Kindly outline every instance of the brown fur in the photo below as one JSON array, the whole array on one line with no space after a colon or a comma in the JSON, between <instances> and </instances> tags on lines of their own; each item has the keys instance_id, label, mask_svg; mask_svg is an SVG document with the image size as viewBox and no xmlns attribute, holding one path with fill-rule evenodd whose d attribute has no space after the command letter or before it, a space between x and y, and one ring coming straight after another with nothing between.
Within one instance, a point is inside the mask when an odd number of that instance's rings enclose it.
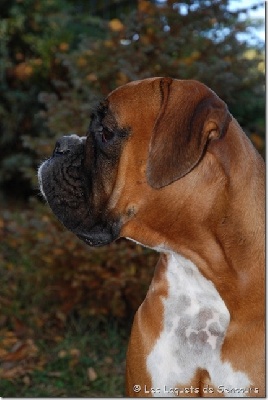
<instances>
[{"instance_id":1,"label":"brown fur","mask_svg":"<svg viewBox=\"0 0 268 400\"><path fill-rule=\"evenodd\" d=\"M212 281L230 313L230 321L221 350L221 362L228 361L234 371L244 372L259 391L250 395L263 397L265 393L265 331L264 215L264 162L238 124L230 114L224 102L211 90L197 81L181 81L168 78L153 78L127 84L112 92L93 114L88 137L80 138L76 135L60 138L52 157L41 165L38 175L42 192L56 216L71 230L89 245L96 246L107 244L121 236L130 238L152 248L160 249L164 253L177 253L193 262L206 279ZM165 273L167 268L167 255L162 254L146 298L135 316L127 357L127 392L130 396L146 394L142 391L136 394L132 387L136 384L150 388L152 383L146 367L146 360L162 330L164 309L162 300L168 295L168 285ZM212 385L208 371L197 369L191 382L180 382L180 386L199 388L200 392L186 392L183 396L212 396L203 389Z\"/></svg>"},{"instance_id":2,"label":"brown fur","mask_svg":"<svg viewBox=\"0 0 268 400\"><path fill-rule=\"evenodd\" d=\"M222 359L230 362L235 370L241 370L248 374L255 387L260 389L259 396L263 396L265 383L264 370L264 287L265 283L264 266L264 163L233 117L227 127L228 114L220 102L212 100L210 113L204 108L205 117L198 118L207 137L209 132L226 130L225 134L216 135L216 139L209 142L202 159L199 152L194 161L195 168L187 167L186 174L171 185L161 186L174 179L165 168L172 149L168 147L169 134L174 147L179 133L172 130L175 123L177 127L184 126L188 115L183 115L175 105L185 100L185 83L178 81L163 81L156 79L143 81L125 86L112 93L109 98L110 107L120 125L132 127L132 134L121 156L116 182L110 201L110 206L116 213L124 216L124 224L121 231L122 236L129 237L152 248L164 243L166 247L185 256L195 263L204 276L213 282L231 314L231 321L222 350ZM145 372L145 359L161 328L149 322L151 313L157 313L161 322L161 304L156 301L152 302L150 290L146 299L135 319L128 355L128 387L128 394L133 395L132 386L143 378L143 382L150 385L150 381ZM198 82L191 82L192 89L190 93L186 92L188 105L184 107L184 113L190 108L192 116L194 108L207 96L208 90ZM157 150L153 157L155 163L160 162L157 172L149 173L149 181L153 180L153 186L163 187L156 190L147 182L148 162L148 150L152 158L152 142L151 133L157 128L160 136ZM170 125L163 109L162 101L168 102L165 84L177 91L177 102L171 97L171 104L166 107L176 121ZM178 138L181 154L187 144ZM128 218L126 212L130 209L134 210L134 217ZM154 284L159 285L159 278L157 274L154 279ZM221 109L213 109L214 103L220 104ZM137 347L143 349L140 355L136 354ZM193 147L189 144L190 150L187 154L190 158ZM205 145L201 139L201 154ZM165 151L169 149L161 162L161 156ZM161 178L161 168L165 177Z\"/></svg>"}]
</instances>

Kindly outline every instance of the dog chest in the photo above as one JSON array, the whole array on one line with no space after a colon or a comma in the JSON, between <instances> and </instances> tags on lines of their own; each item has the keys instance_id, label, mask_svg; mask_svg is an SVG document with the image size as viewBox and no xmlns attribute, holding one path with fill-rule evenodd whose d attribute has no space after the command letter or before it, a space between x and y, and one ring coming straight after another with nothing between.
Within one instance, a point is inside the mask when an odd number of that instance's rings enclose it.
<instances>
[{"instance_id":1,"label":"dog chest","mask_svg":"<svg viewBox=\"0 0 268 400\"><path fill-rule=\"evenodd\" d=\"M163 299L164 315L163 328L160 335L147 359L147 369L150 374L153 387L159 389L153 394L160 396L174 396L174 390L168 391L167 387L173 389L191 383L198 370L203 369L207 370L213 385L223 385L232 387L233 383L248 386L249 380L245 374L234 371L229 363L221 361L221 349L230 320L230 314L225 304L212 282L206 279L192 262L179 255L169 254L166 275L168 286L168 296Z\"/></svg>"}]
</instances>

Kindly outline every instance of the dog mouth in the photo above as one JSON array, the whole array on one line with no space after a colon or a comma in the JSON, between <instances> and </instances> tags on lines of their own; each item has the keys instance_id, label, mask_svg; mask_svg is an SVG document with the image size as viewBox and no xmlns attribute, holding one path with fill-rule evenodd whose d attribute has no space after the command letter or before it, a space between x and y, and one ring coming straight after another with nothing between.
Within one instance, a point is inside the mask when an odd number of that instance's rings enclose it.
<instances>
[{"instance_id":1,"label":"dog mouth","mask_svg":"<svg viewBox=\"0 0 268 400\"><path fill-rule=\"evenodd\" d=\"M40 167L38 171L38 176L40 188L42 194L52 210L59 220L69 229L73 231L85 218L88 212L87 201L85 197L85 183L83 179L82 167L84 150L84 138L80 138L75 135L61 138L56 144L52 157L45 161Z\"/></svg>"},{"instance_id":2,"label":"dog mouth","mask_svg":"<svg viewBox=\"0 0 268 400\"><path fill-rule=\"evenodd\" d=\"M119 221L115 221L111 223L100 223L93 226L89 231L81 233L76 233L79 239L83 240L84 242L90 246L98 247L109 244L118 238L119 238L120 228L120 223Z\"/></svg>"},{"instance_id":3,"label":"dog mouth","mask_svg":"<svg viewBox=\"0 0 268 400\"><path fill-rule=\"evenodd\" d=\"M61 223L87 244L91 246L101 246L112 242L119 236L120 226L119 221L113 221L105 217L105 211L98 213L93 204L93 190L89 178L85 172L83 166L85 147L85 137L80 138L76 135L70 135L62 138L57 142L52 156L39 167L38 174L38 178L41 192L53 212Z\"/></svg>"}]
</instances>

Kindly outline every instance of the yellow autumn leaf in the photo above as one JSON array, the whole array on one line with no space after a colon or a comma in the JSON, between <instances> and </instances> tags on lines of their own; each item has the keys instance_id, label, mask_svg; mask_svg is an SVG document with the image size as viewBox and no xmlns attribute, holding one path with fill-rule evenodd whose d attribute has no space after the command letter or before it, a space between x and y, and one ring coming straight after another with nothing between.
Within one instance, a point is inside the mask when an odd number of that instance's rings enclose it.
<instances>
[{"instance_id":1,"label":"yellow autumn leaf","mask_svg":"<svg viewBox=\"0 0 268 400\"><path fill-rule=\"evenodd\" d=\"M37 58L32 60L32 64L36 66L39 66L43 64L43 60L41 58Z\"/></svg>"},{"instance_id":2,"label":"yellow autumn leaf","mask_svg":"<svg viewBox=\"0 0 268 400\"><path fill-rule=\"evenodd\" d=\"M108 22L110 23L108 24L110 29L115 32L119 32L123 30L124 29L124 25L123 24L119 19L115 18Z\"/></svg>"},{"instance_id":3,"label":"yellow autumn leaf","mask_svg":"<svg viewBox=\"0 0 268 400\"><path fill-rule=\"evenodd\" d=\"M96 74L95 73L91 73L87 75L86 78L88 81L93 82L98 80L96 79L98 79Z\"/></svg>"},{"instance_id":4,"label":"yellow autumn leaf","mask_svg":"<svg viewBox=\"0 0 268 400\"><path fill-rule=\"evenodd\" d=\"M258 149L262 149L264 145L264 141L258 134L254 133L253 132L250 136L251 140L253 143Z\"/></svg>"},{"instance_id":5,"label":"yellow autumn leaf","mask_svg":"<svg viewBox=\"0 0 268 400\"><path fill-rule=\"evenodd\" d=\"M152 7L152 6L150 2L146 0L139 0L138 5L138 11L142 13L147 13L151 11Z\"/></svg>"},{"instance_id":6,"label":"yellow autumn leaf","mask_svg":"<svg viewBox=\"0 0 268 400\"><path fill-rule=\"evenodd\" d=\"M25 80L29 78L32 74L33 73L33 69L31 65L30 65L25 62L20 62L14 69L14 73L16 77L20 80Z\"/></svg>"},{"instance_id":7,"label":"yellow autumn leaf","mask_svg":"<svg viewBox=\"0 0 268 400\"><path fill-rule=\"evenodd\" d=\"M97 374L94 368L93 367L89 367L87 370L87 374L89 381L93 382L94 381L97 379Z\"/></svg>"},{"instance_id":8,"label":"yellow autumn leaf","mask_svg":"<svg viewBox=\"0 0 268 400\"><path fill-rule=\"evenodd\" d=\"M58 356L59 358L63 358L67 356L67 351L65 350L61 350L58 352Z\"/></svg>"},{"instance_id":9,"label":"yellow autumn leaf","mask_svg":"<svg viewBox=\"0 0 268 400\"><path fill-rule=\"evenodd\" d=\"M79 357L81 353L79 349L73 348L74 349L70 349L69 354L74 357Z\"/></svg>"},{"instance_id":10,"label":"yellow autumn leaf","mask_svg":"<svg viewBox=\"0 0 268 400\"><path fill-rule=\"evenodd\" d=\"M113 48L114 46L114 44L112 40L105 40L104 42L104 46L108 48Z\"/></svg>"},{"instance_id":11,"label":"yellow autumn leaf","mask_svg":"<svg viewBox=\"0 0 268 400\"><path fill-rule=\"evenodd\" d=\"M44 238L46 234L46 233L42 231L38 231L36 235L36 238L39 240Z\"/></svg>"},{"instance_id":12,"label":"yellow autumn leaf","mask_svg":"<svg viewBox=\"0 0 268 400\"><path fill-rule=\"evenodd\" d=\"M53 253L56 257L57 256L64 254L64 250L59 248L55 248L53 251Z\"/></svg>"},{"instance_id":13,"label":"yellow autumn leaf","mask_svg":"<svg viewBox=\"0 0 268 400\"><path fill-rule=\"evenodd\" d=\"M65 42L61 42L63 43L60 43L59 48L60 51L64 52L69 50L69 44Z\"/></svg>"},{"instance_id":14,"label":"yellow autumn leaf","mask_svg":"<svg viewBox=\"0 0 268 400\"><path fill-rule=\"evenodd\" d=\"M79 57L77 61L77 65L81 67L83 67L87 65L87 60L85 58L81 57Z\"/></svg>"}]
</instances>

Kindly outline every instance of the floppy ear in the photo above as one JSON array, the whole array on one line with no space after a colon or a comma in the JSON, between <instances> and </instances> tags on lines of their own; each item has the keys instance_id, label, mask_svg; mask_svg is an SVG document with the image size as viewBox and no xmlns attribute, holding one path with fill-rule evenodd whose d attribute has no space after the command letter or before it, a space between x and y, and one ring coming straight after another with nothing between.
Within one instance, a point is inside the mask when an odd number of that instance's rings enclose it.
<instances>
[{"instance_id":1,"label":"floppy ear","mask_svg":"<svg viewBox=\"0 0 268 400\"><path fill-rule=\"evenodd\" d=\"M150 145L147 167L147 179L149 184L155 188L160 188L166 186L182 177L192 170L198 163L202 157L210 140L220 138L227 130L231 117L226 105L214 92L204 85L196 81L179 81L168 78L162 78L160 81L160 87L162 98L161 107L153 129Z\"/></svg>"}]
</instances>

